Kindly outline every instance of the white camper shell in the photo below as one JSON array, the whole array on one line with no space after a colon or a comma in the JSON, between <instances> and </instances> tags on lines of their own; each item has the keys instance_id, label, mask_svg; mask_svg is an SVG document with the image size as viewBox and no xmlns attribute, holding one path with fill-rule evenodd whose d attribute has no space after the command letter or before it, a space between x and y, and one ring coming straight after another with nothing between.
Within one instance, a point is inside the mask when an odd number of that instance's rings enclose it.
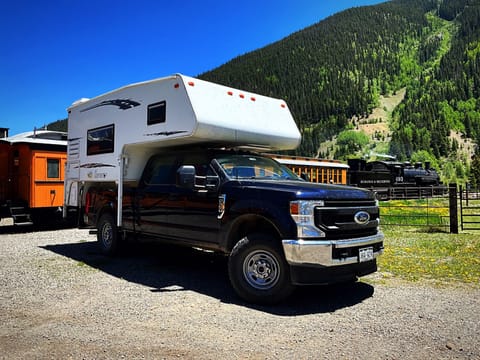
<instances>
[{"instance_id":1,"label":"white camper shell","mask_svg":"<svg viewBox=\"0 0 480 360\"><path fill-rule=\"evenodd\" d=\"M286 103L282 100L271 98L177 74L172 76L126 86L89 100L82 99L74 103L68 110L68 153L65 186L65 208L78 206L80 185L92 182L115 182L118 187L118 225L121 226L121 196L124 181L138 181L148 158L160 149L176 146L201 144L227 147L244 146L269 151L295 149L302 138Z\"/></svg>"}]
</instances>

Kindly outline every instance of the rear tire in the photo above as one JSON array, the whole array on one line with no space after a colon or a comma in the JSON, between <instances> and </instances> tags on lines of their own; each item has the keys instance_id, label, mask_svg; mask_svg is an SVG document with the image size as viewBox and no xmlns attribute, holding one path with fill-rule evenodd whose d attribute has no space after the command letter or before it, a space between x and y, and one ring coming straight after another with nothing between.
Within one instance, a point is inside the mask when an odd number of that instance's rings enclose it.
<instances>
[{"instance_id":1,"label":"rear tire","mask_svg":"<svg viewBox=\"0 0 480 360\"><path fill-rule=\"evenodd\" d=\"M233 287L239 296L248 302L260 304L275 304L285 299L292 293L295 287L291 284L289 266L285 259L283 252L278 242L270 235L263 233L255 233L246 236L235 245L230 255L228 264L229 276Z\"/></svg>"},{"instance_id":2,"label":"rear tire","mask_svg":"<svg viewBox=\"0 0 480 360\"><path fill-rule=\"evenodd\" d=\"M102 215L98 223L97 228L97 241L99 246L102 253L106 255L115 255L118 251L120 238L115 220L115 218L111 214L107 213Z\"/></svg>"}]
</instances>

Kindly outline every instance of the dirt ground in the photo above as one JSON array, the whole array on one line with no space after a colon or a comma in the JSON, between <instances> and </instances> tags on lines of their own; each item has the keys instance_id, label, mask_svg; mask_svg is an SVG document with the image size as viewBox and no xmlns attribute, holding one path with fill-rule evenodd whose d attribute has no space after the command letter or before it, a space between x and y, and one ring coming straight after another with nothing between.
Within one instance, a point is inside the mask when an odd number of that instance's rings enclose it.
<instances>
[{"instance_id":1,"label":"dirt ground","mask_svg":"<svg viewBox=\"0 0 480 360\"><path fill-rule=\"evenodd\" d=\"M367 277L368 281L342 286L305 287L300 289L285 303L269 307L253 306L238 299L229 284L225 259L209 253L161 246L143 246L130 248L117 258L104 257L97 252L93 237L83 230L65 230L15 233L7 232L0 233L0 359L9 359L245 359L480 359L480 288L460 286L439 288L420 283L401 283L393 279L385 283L375 280L378 276Z\"/></svg>"}]
</instances>

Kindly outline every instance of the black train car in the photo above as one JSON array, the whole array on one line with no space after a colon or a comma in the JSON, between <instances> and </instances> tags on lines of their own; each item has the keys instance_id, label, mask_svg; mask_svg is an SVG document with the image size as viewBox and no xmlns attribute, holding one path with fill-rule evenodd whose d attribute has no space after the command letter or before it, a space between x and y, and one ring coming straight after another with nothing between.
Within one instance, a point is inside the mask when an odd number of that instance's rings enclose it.
<instances>
[{"instance_id":1,"label":"black train car","mask_svg":"<svg viewBox=\"0 0 480 360\"><path fill-rule=\"evenodd\" d=\"M347 162L350 167L348 174L349 180L349 184L361 187L369 188L373 189L379 193L388 193L390 188L395 187L413 187L436 186L440 185L440 179L438 174L427 161L424 168L421 163L417 163L413 167L409 162L387 161L375 161L367 162L361 159L351 159Z\"/></svg>"}]
</instances>

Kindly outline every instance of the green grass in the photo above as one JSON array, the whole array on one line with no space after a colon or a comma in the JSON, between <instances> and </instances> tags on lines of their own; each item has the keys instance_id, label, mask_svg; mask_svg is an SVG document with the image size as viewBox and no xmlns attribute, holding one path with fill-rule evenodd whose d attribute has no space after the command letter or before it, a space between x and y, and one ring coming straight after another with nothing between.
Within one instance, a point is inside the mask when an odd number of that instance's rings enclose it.
<instances>
[{"instance_id":1,"label":"green grass","mask_svg":"<svg viewBox=\"0 0 480 360\"><path fill-rule=\"evenodd\" d=\"M383 255L378 258L379 274L384 278L395 278L413 282L429 280L439 284L452 283L470 284L474 286L480 286L480 232L455 234L441 233L422 233L411 229L395 227L383 229L385 233L385 250Z\"/></svg>"},{"instance_id":2,"label":"green grass","mask_svg":"<svg viewBox=\"0 0 480 360\"><path fill-rule=\"evenodd\" d=\"M448 199L442 198L437 199L403 200L394 200L380 203L381 209L381 221L382 225L389 228L395 226L409 226L436 229L440 231L444 231L448 230L449 218L449 208Z\"/></svg>"}]
</instances>

